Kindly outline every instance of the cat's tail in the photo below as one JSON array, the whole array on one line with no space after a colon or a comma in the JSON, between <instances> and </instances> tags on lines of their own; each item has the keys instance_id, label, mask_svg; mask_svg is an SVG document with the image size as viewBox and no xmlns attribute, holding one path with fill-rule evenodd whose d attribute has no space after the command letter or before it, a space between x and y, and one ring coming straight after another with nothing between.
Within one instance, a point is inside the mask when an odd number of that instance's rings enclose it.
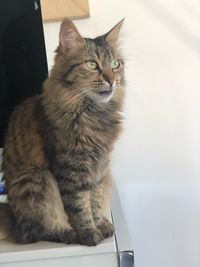
<instances>
[{"instance_id":1,"label":"cat's tail","mask_svg":"<svg viewBox=\"0 0 200 267\"><path fill-rule=\"evenodd\" d=\"M6 203L0 203L0 240L11 240L13 239L12 228L13 222L13 218L9 205Z\"/></svg>"}]
</instances>

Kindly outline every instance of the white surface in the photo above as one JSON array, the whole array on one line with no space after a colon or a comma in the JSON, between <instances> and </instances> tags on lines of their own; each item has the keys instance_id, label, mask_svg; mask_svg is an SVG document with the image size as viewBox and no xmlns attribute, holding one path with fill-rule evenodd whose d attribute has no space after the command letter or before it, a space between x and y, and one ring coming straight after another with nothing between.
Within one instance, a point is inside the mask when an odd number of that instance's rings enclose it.
<instances>
[{"instance_id":1,"label":"white surface","mask_svg":"<svg viewBox=\"0 0 200 267\"><path fill-rule=\"evenodd\" d=\"M7 195L0 195L0 203L7 203L8 202L7 197Z\"/></svg>"},{"instance_id":2,"label":"white surface","mask_svg":"<svg viewBox=\"0 0 200 267\"><path fill-rule=\"evenodd\" d=\"M0 241L0 263L11 262L26 261L46 259L56 258L69 257L89 256L91 255L112 254L116 254L116 248L114 238L110 238L103 241L102 243L95 247L91 247L76 245L67 245L59 243L43 242L33 243L35 244L21 245L15 244L5 241Z\"/></svg>"},{"instance_id":3,"label":"white surface","mask_svg":"<svg viewBox=\"0 0 200 267\"><path fill-rule=\"evenodd\" d=\"M135 250L136 267L200 267L200 261L200 193L200 102L200 0L150 0L125 0L121 1L111 0L97 0L90 1L91 11L91 18L75 22L85 36L93 36L104 33L122 18L126 16L122 39L127 60L127 77L128 83L125 116L125 131L115 151L113 167L121 199L128 223ZM53 52L58 43L58 35L59 23L50 23L45 25L45 31L49 63L51 67L53 60Z\"/></svg>"},{"instance_id":4,"label":"white surface","mask_svg":"<svg viewBox=\"0 0 200 267\"><path fill-rule=\"evenodd\" d=\"M81 267L103 267L117 267L117 258L116 254L103 254L99 255L92 255L76 257L65 257L55 258L40 260L29 261L17 262L4 263L0 264L1 267Z\"/></svg>"}]
</instances>

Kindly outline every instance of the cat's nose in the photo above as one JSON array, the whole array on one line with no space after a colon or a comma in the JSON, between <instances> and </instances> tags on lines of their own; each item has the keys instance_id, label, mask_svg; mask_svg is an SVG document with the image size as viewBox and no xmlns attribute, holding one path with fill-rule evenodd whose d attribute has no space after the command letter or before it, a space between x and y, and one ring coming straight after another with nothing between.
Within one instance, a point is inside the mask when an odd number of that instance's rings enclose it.
<instances>
[{"instance_id":1,"label":"cat's nose","mask_svg":"<svg viewBox=\"0 0 200 267\"><path fill-rule=\"evenodd\" d=\"M104 78L105 80L109 85L111 88L113 85L115 80L114 79L114 75L110 74L112 75L106 74L104 74Z\"/></svg>"},{"instance_id":2,"label":"cat's nose","mask_svg":"<svg viewBox=\"0 0 200 267\"><path fill-rule=\"evenodd\" d=\"M109 84L110 87L114 86L113 85L115 80L110 78L108 78L104 80Z\"/></svg>"},{"instance_id":3,"label":"cat's nose","mask_svg":"<svg viewBox=\"0 0 200 267\"><path fill-rule=\"evenodd\" d=\"M114 79L110 79L106 81L109 83L109 84L111 88L114 82Z\"/></svg>"}]
</instances>

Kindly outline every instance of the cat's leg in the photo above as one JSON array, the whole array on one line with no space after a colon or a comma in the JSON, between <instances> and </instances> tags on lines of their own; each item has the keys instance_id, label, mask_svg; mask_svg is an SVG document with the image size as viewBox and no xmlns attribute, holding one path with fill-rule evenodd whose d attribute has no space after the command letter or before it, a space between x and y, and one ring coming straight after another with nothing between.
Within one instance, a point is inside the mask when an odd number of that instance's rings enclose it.
<instances>
[{"instance_id":1,"label":"cat's leg","mask_svg":"<svg viewBox=\"0 0 200 267\"><path fill-rule=\"evenodd\" d=\"M67 193L62 190L61 191L62 199L67 213L69 216L69 220L74 229L77 231L79 240L80 243L86 245L90 246L94 246L98 244L103 238L103 236L101 232L96 226L93 217L91 206L90 194L91 194L89 190L81 191L75 191L72 193L67 192Z\"/></svg>"},{"instance_id":2,"label":"cat's leg","mask_svg":"<svg viewBox=\"0 0 200 267\"><path fill-rule=\"evenodd\" d=\"M91 192L91 206L94 220L96 225L98 229L100 229L105 239L106 238L112 236L114 232L114 227L105 216L106 216L109 211L110 199L110 198L112 183L111 174L106 174L108 175L104 176L100 184L94 188Z\"/></svg>"},{"instance_id":3,"label":"cat's leg","mask_svg":"<svg viewBox=\"0 0 200 267\"><path fill-rule=\"evenodd\" d=\"M24 243L29 243L44 240L68 243L74 243L76 240L76 233L69 224L67 215L66 215L57 185L51 173L46 168L32 168L19 175L15 180L11 180L7 183L8 191L8 196L11 209L15 218L15 224L14 226L16 235L15 237L17 242Z\"/></svg>"}]
</instances>

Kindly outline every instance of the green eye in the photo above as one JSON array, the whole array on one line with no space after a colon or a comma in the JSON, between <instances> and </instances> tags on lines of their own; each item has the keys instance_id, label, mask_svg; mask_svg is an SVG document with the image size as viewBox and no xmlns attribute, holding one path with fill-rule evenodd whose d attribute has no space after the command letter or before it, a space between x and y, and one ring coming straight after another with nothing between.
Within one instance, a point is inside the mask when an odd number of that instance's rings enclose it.
<instances>
[{"instance_id":1,"label":"green eye","mask_svg":"<svg viewBox=\"0 0 200 267\"><path fill-rule=\"evenodd\" d=\"M113 60L111 64L112 69L118 69L120 66L120 61L116 60Z\"/></svg>"},{"instance_id":2,"label":"green eye","mask_svg":"<svg viewBox=\"0 0 200 267\"><path fill-rule=\"evenodd\" d=\"M89 69L96 70L98 68L98 64L94 61L87 61L86 64Z\"/></svg>"}]
</instances>

